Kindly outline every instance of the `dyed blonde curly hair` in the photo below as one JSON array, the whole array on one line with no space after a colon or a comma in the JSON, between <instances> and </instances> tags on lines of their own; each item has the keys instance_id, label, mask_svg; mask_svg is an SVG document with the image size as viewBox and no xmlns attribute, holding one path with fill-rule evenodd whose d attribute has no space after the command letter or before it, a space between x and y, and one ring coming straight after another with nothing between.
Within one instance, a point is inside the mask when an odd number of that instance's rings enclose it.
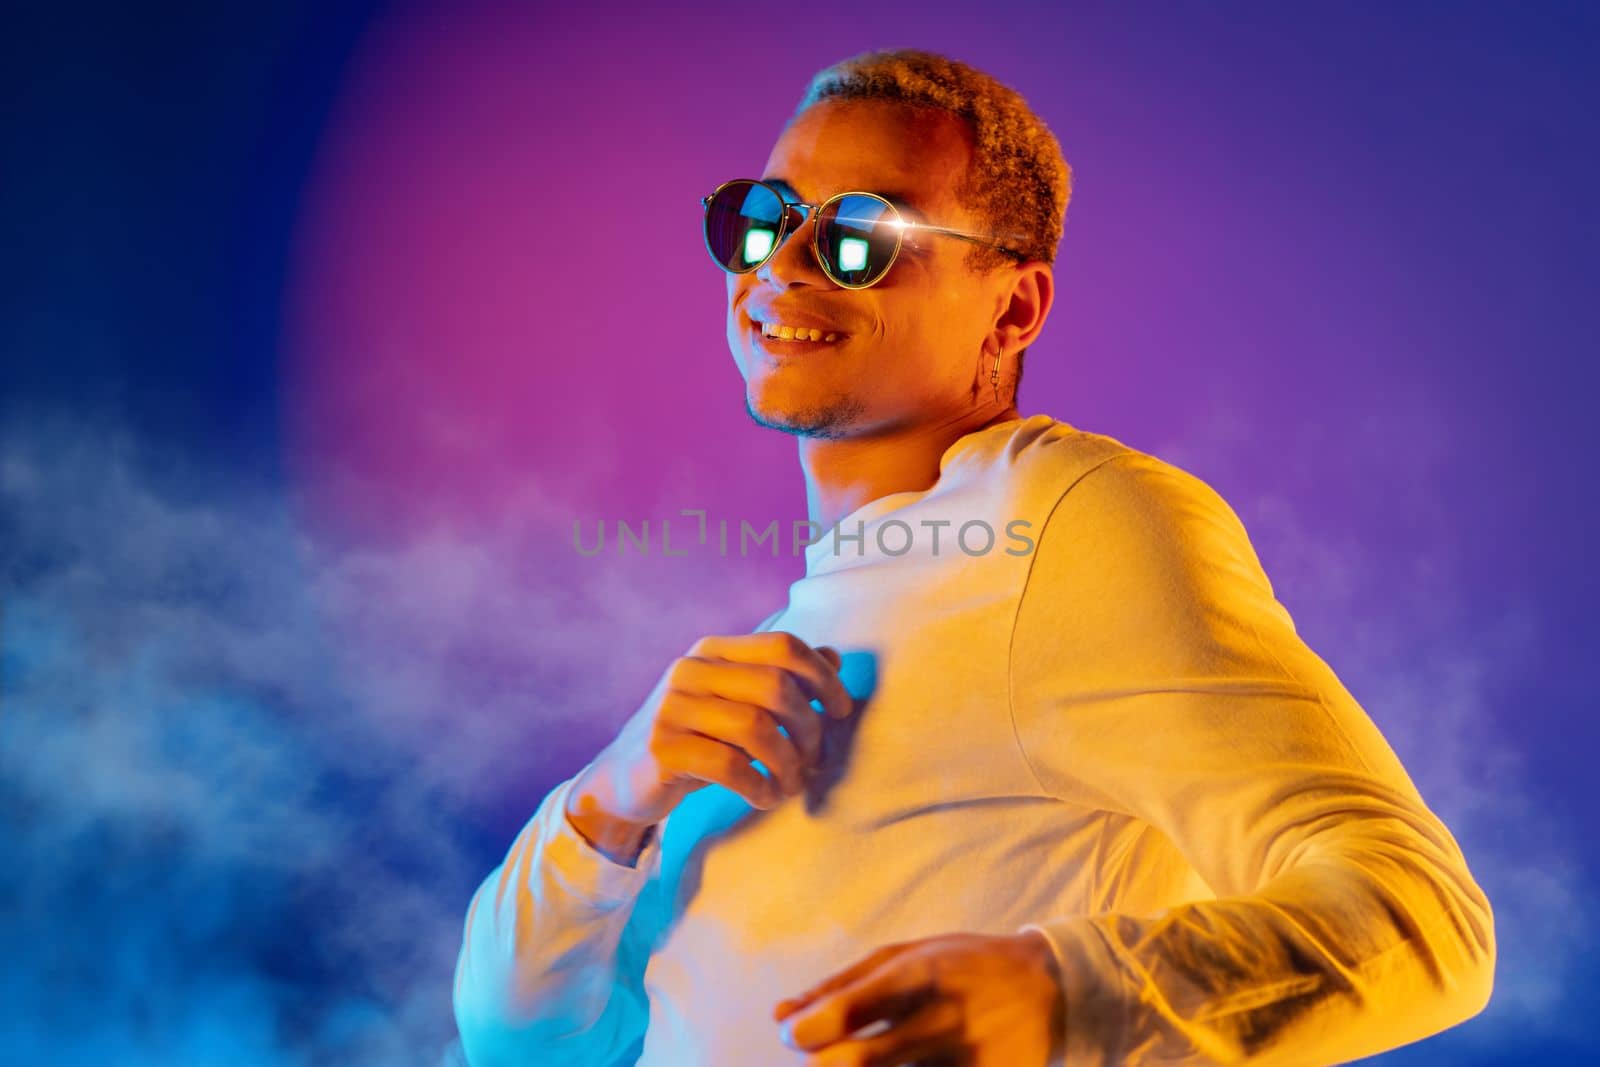
<instances>
[{"instance_id":1,"label":"dyed blonde curly hair","mask_svg":"<svg viewBox=\"0 0 1600 1067\"><path fill-rule=\"evenodd\" d=\"M858 53L814 74L790 121L813 105L824 101L880 100L947 112L962 120L971 135L973 154L955 190L958 199L973 212L988 232L1018 234L1024 239L1007 242L1024 258L1054 263L1071 191L1071 170L1064 158L1058 140L1019 93L984 72L945 56L916 49L888 49ZM998 249L972 244L965 261L967 268L983 274L1015 260ZM1021 379L1024 349L1017 354L1017 388Z\"/></svg>"}]
</instances>

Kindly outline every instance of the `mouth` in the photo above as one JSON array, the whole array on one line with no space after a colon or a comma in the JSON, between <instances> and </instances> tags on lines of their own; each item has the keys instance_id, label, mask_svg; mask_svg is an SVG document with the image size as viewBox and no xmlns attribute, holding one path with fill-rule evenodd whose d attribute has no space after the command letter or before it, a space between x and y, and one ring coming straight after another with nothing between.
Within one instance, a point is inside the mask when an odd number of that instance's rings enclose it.
<instances>
[{"instance_id":1,"label":"mouth","mask_svg":"<svg viewBox=\"0 0 1600 1067\"><path fill-rule=\"evenodd\" d=\"M795 355L818 351L839 345L848 339L849 335L843 332L752 321L751 333L755 346L772 355Z\"/></svg>"}]
</instances>

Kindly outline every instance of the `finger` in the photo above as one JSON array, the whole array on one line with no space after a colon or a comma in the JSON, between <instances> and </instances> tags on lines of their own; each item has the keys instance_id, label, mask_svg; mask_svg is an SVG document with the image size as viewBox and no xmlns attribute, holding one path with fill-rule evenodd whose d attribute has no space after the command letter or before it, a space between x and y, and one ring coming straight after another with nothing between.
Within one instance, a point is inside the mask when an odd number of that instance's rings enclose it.
<instances>
[{"instance_id":1,"label":"finger","mask_svg":"<svg viewBox=\"0 0 1600 1067\"><path fill-rule=\"evenodd\" d=\"M676 776L721 785L744 798L753 808L768 809L778 802L776 787L749 763L741 750L699 734L684 733L675 735L664 743L657 757L664 769Z\"/></svg>"},{"instance_id":2,"label":"finger","mask_svg":"<svg viewBox=\"0 0 1600 1067\"><path fill-rule=\"evenodd\" d=\"M964 1013L959 1002L949 997L924 997L917 1006L902 1014L886 1029L868 1036L847 1038L829 1047L830 1054L836 1054L841 1061L868 1067L897 1067L910 1063L922 1063L931 1058L940 1057L943 1062L961 1062L964 1035Z\"/></svg>"},{"instance_id":3,"label":"finger","mask_svg":"<svg viewBox=\"0 0 1600 1067\"><path fill-rule=\"evenodd\" d=\"M786 631L770 631L734 637L710 636L701 639L690 651L690 655L746 662L758 662L780 667L794 674L809 700L816 699L822 703L825 713L834 718L844 718L854 710L854 701L838 676L839 666L800 638Z\"/></svg>"},{"instance_id":4,"label":"finger","mask_svg":"<svg viewBox=\"0 0 1600 1067\"><path fill-rule=\"evenodd\" d=\"M796 1013L784 1023L779 1036L794 1048L810 1051L827 1048L850 1039L864 1028L869 1028L869 1037L893 1027L902 1019L919 1008L936 993L934 985L902 970L885 982L865 987L859 983L820 997L809 1007Z\"/></svg>"},{"instance_id":5,"label":"finger","mask_svg":"<svg viewBox=\"0 0 1600 1067\"><path fill-rule=\"evenodd\" d=\"M933 991L931 977L915 954L899 954L848 984L824 993L785 1020L780 1036L793 1047L808 1050L820 1048L843 1039L875 1020L897 1018Z\"/></svg>"},{"instance_id":6,"label":"finger","mask_svg":"<svg viewBox=\"0 0 1600 1067\"><path fill-rule=\"evenodd\" d=\"M803 790L802 765L803 757L793 740L781 733L774 717L763 707L705 694L685 694L667 708L664 719L671 726L700 734L741 749L752 759L759 760L771 773L786 796ZM806 713L814 720L817 716L808 709Z\"/></svg>"},{"instance_id":7,"label":"finger","mask_svg":"<svg viewBox=\"0 0 1600 1067\"><path fill-rule=\"evenodd\" d=\"M820 717L807 698L800 684L793 675L778 667L750 665L746 670L756 672L767 672L765 676L742 679L737 685L749 685L758 693L771 691L771 696L776 698L772 704L757 704L768 708L772 717L782 726L784 733L797 748L804 764L814 766L821 759L823 740L823 725Z\"/></svg>"},{"instance_id":8,"label":"finger","mask_svg":"<svg viewBox=\"0 0 1600 1067\"><path fill-rule=\"evenodd\" d=\"M824 654L822 647L814 648L794 635L782 630L769 635L777 642L781 655L786 654L792 658L781 665L797 674L806 692L807 698L817 700L822 704L824 713L835 719L845 718L854 711L854 698L844 685L839 673L842 665L842 655L829 646Z\"/></svg>"},{"instance_id":9,"label":"finger","mask_svg":"<svg viewBox=\"0 0 1600 1067\"><path fill-rule=\"evenodd\" d=\"M834 677L839 678L839 700L842 710L836 712L827 701L822 701L825 713L836 719L845 717L855 709L854 697L843 684L842 675L842 654L830 646L817 646L818 653L825 657L831 666Z\"/></svg>"},{"instance_id":10,"label":"finger","mask_svg":"<svg viewBox=\"0 0 1600 1067\"><path fill-rule=\"evenodd\" d=\"M822 995L847 986L885 962L912 946L915 942L900 942L882 946L796 995L782 1000L775 1006L774 1017L780 1021L786 1016L802 1008Z\"/></svg>"},{"instance_id":11,"label":"finger","mask_svg":"<svg viewBox=\"0 0 1600 1067\"><path fill-rule=\"evenodd\" d=\"M681 694L705 694L766 709L788 728L790 736L801 746L805 763L814 763L821 753L821 725L794 675L779 666L738 661L685 658L678 661L672 686Z\"/></svg>"}]
</instances>

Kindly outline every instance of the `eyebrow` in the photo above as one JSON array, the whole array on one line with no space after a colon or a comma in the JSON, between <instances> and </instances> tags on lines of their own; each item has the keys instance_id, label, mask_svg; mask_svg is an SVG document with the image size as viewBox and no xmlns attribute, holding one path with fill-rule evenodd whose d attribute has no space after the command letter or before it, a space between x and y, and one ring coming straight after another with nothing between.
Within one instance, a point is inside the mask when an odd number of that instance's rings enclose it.
<instances>
[{"instance_id":1,"label":"eyebrow","mask_svg":"<svg viewBox=\"0 0 1600 1067\"><path fill-rule=\"evenodd\" d=\"M892 203L903 214L907 220L915 223L928 224L928 219L925 213L911 204L904 195L879 189L859 190L873 192ZM765 177L763 181L778 187L795 201L800 201L804 199L792 185L781 177Z\"/></svg>"}]
</instances>

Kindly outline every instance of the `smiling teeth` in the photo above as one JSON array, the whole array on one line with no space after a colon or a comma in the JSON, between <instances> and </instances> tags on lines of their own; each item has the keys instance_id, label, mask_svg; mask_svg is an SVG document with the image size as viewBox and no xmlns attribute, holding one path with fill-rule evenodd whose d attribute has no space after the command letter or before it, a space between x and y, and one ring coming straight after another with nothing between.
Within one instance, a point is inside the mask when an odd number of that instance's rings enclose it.
<instances>
[{"instance_id":1,"label":"smiling teeth","mask_svg":"<svg viewBox=\"0 0 1600 1067\"><path fill-rule=\"evenodd\" d=\"M784 340L835 341L839 335L835 332L824 333L821 329L797 328L792 326L762 323L762 332L765 337Z\"/></svg>"}]
</instances>

